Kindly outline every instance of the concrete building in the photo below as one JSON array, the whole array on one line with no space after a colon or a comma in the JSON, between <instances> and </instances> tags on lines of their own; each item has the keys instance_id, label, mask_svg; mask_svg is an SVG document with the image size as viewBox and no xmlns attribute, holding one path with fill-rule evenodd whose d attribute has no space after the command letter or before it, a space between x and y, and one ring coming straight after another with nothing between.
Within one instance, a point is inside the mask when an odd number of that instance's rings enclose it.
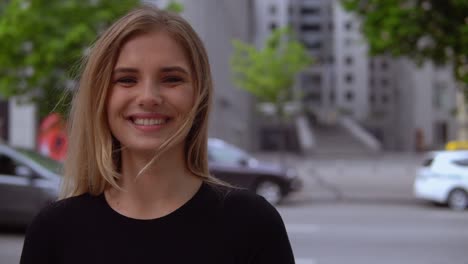
<instances>
[{"instance_id":1,"label":"concrete building","mask_svg":"<svg viewBox=\"0 0 468 264\"><path fill-rule=\"evenodd\" d=\"M276 25L291 25L310 53L315 59L316 63L302 74L298 79L298 87L303 91L305 104L320 124L334 125L344 118L354 123L353 127L361 127L359 134L366 133L378 140L384 149L409 151L436 148L455 137L456 125L454 113L455 105L455 84L449 68L435 67L430 62L420 67L406 59L396 59L384 56L368 57L368 46L360 31L360 20L355 15L345 12L338 0L256 0L256 26L259 33L255 42L260 43Z\"/></svg>"}]
</instances>

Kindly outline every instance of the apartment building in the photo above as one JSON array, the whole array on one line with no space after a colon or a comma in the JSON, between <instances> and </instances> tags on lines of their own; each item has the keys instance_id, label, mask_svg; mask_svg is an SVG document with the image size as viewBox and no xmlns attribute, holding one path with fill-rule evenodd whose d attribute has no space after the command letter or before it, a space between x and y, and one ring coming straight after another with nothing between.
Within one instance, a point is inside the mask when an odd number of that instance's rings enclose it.
<instances>
[{"instance_id":1,"label":"apartment building","mask_svg":"<svg viewBox=\"0 0 468 264\"><path fill-rule=\"evenodd\" d=\"M446 67L437 67L429 63L419 66L406 59L397 59L386 56L368 57L368 44L360 32L360 19L355 15L344 11L338 0L257 0L256 25L260 33L255 42L260 43L268 33L268 29L272 29L279 25L291 25L295 30L299 38L307 48L310 55L315 59L316 63L299 76L297 84L304 94L303 101L320 122L329 124L335 122L339 116L347 116L381 142L384 149L409 151L441 147L446 141L454 138L457 127L454 114L456 88L450 69Z\"/></svg>"}]
</instances>

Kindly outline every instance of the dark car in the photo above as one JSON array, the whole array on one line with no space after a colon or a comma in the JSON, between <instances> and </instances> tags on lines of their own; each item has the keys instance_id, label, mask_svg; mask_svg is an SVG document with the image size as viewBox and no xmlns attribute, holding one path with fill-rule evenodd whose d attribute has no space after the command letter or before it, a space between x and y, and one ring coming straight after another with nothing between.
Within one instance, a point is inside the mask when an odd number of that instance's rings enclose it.
<instances>
[{"instance_id":1,"label":"dark car","mask_svg":"<svg viewBox=\"0 0 468 264\"><path fill-rule=\"evenodd\" d=\"M59 172L61 165L57 162L32 151L11 148L2 144L0 146L0 224L5 225L16 225L20 226L29 224L35 215L47 204L57 199L61 177L59 176Z\"/></svg>"},{"instance_id":2,"label":"dark car","mask_svg":"<svg viewBox=\"0 0 468 264\"><path fill-rule=\"evenodd\" d=\"M277 204L283 200L288 194L301 188L302 183L298 176L297 171L293 168L280 166L276 164L272 164L259 161L241 149L222 140L214 138L210 138L208 142L208 154L210 171L213 176L235 186L245 188L254 192L262 196L268 201L273 204Z\"/></svg>"}]
</instances>

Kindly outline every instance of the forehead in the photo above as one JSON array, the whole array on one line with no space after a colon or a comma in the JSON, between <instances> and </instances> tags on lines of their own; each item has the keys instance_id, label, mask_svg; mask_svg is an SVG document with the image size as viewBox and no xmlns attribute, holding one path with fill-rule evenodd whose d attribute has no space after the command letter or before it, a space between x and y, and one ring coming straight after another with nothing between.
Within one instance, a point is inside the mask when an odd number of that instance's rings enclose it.
<instances>
[{"instance_id":1,"label":"forehead","mask_svg":"<svg viewBox=\"0 0 468 264\"><path fill-rule=\"evenodd\" d=\"M116 66L120 66L124 64L128 66L142 66L150 64L177 64L181 66L189 67L187 53L180 43L168 33L164 31L151 31L153 32L139 34L132 37L123 44L120 50Z\"/></svg>"}]
</instances>

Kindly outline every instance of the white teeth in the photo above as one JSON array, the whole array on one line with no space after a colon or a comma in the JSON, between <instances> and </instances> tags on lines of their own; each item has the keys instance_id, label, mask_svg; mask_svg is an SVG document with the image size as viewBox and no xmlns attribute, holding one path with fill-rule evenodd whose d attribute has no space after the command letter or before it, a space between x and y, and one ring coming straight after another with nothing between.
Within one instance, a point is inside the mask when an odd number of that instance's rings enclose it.
<instances>
[{"instance_id":1,"label":"white teeth","mask_svg":"<svg viewBox=\"0 0 468 264\"><path fill-rule=\"evenodd\" d=\"M133 122L137 125L149 126L154 125L160 125L166 122L166 120L164 119L153 119L138 118L133 120Z\"/></svg>"}]
</instances>

